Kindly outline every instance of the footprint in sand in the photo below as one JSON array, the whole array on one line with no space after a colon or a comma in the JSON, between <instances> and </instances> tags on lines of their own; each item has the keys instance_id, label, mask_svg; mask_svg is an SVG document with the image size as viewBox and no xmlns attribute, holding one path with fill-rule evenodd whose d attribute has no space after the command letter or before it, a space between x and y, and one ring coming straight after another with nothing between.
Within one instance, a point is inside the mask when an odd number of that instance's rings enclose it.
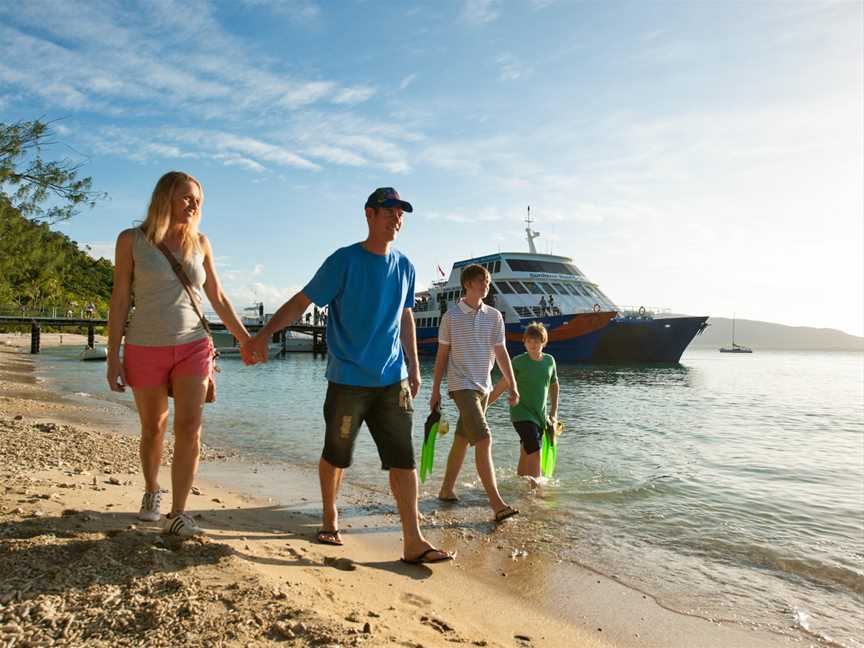
<instances>
[{"instance_id":1,"label":"footprint in sand","mask_svg":"<svg viewBox=\"0 0 864 648\"><path fill-rule=\"evenodd\" d=\"M444 621L434 617L422 616L420 620L422 624L428 625L443 634L455 631L452 627Z\"/></svg>"},{"instance_id":2,"label":"footprint in sand","mask_svg":"<svg viewBox=\"0 0 864 648\"><path fill-rule=\"evenodd\" d=\"M425 598L411 593L407 592L401 595L402 600L407 603L417 607L426 607L431 605L431 600Z\"/></svg>"},{"instance_id":3,"label":"footprint in sand","mask_svg":"<svg viewBox=\"0 0 864 648\"><path fill-rule=\"evenodd\" d=\"M355 571L357 568L353 561L347 558L338 558L329 556L324 558L323 565L330 566L343 571Z\"/></svg>"}]
</instances>

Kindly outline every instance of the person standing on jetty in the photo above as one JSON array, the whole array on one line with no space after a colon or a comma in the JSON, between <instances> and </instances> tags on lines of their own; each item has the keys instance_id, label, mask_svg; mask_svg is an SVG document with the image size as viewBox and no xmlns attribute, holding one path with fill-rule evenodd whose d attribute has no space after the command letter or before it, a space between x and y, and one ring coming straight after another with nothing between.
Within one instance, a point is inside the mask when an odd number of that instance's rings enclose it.
<instances>
[{"instance_id":1,"label":"person standing on jetty","mask_svg":"<svg viewBox=\"0 0 864 648\"><path fill-rule=\"evenodd\" d=\"M433 411L440 406L440 386L446 368L449 395L457 404L459 415L443 481L438 498L446 502L458 501L454 488L469 445L474 446L476 468L494 513L496 522L501 522L519 512L504 502L498 490L491 452L491 432L485 416L491 384L490 370L496 360L509 388L509 404L514 407L519 401L519 394L506 348L504 322L500 312L483 302L489 291L491 276L484 266L470 264L462 270L460 281L466 295L452 308L448 309L441 321L430 404Z\"/></svg>"},{"instance_id":2,"label":"person standing on jetty","mask_svg":"<svg viewBox=\"0 0 864 648\"><path fill-rule=\"evenodd\" d=\"M383 468L389 471L389 483L399 510L403 535L403 562L428 563L450 560L456 555L435 548L421 535L417 502L418 484L412 439L413 401L421 385L413 315L415 270L408 258L391 246L403 224L403 212L413 212L412 206L390 187L376 189L364 204L368 231L366 240L339 249L328 257L307 285L282 306L253 339L250 348L256 359L266 360L268 338L297 319L313 301L319 307L329 306L326 331L328 355L327 375L328 385L324 406L325 432L324 448L318 465L323 507L323 524L316 537L323 544L342 545L336 501L345 469L351 464L355 441L361 424L365 422L376 444Z\"/></svg>"},{"instance_id":3,"label":"person standing on jetty","mask_svg":"<svg viewBox=\"0 0 864 648\"><path fill-rule=\"evenodd\" d=\"M213 365L213 344L199 314L202 289L214 310L240 344L246 359L252 358L245 348L251 338L222 290L214 265L213 251L207 237L198 231L203 195L202 186L193 176L174 170L162 176L154 188L146 218L141 227L124 230L117 238L112 296L110 304L107 379L112 391L123 392L127 385L132 388L141 424L140 454L145 486L138 519L155 522L161 520L158 476L168 419L168 386L172 388L174 400L174 455L171 468L172 508L162 525L164 533L184 537L199 535L204 532L184 510L198 467L203 408ZM188 292L160 247L162 243L176 259L191 284ZM131 295L135 298L135 310L126 328ZM125 327L124 355L120 359L120 346Z\"/></svg>"}]
</instances>

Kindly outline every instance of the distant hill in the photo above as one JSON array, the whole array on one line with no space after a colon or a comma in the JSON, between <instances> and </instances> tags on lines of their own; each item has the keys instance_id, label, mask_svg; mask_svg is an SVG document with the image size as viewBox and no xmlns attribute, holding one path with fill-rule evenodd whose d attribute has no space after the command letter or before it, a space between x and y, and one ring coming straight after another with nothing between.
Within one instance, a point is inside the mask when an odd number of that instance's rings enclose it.
<instances>
[{"instance_id":1,"label":"distant hill","mask_svg":"<svg viewBox=\"0 0 864 648\"><path fill-rule=\"evenodd\" d=\"M789 326L769 322L735 319L735 339L736 343L748 346L756 350L762 349L783 350L829 350L864 351L864 337L854 336L835 329ZM729 345L731 339L732 319L712 317L707 321L710 325L702 334L697 336L690 345L693 348L716 348Z\"/></svg>"}]
</instances>

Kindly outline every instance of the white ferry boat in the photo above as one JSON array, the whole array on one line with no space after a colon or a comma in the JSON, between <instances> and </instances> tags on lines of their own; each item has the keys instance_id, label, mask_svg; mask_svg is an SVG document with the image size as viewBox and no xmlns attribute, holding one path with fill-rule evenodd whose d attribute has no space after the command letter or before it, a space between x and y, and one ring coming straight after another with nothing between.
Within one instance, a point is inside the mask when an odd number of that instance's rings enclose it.
<instances>
[{"instance_id":1,"label":"white ferry boat","mask_svg":"<svg viewBox=\"0 0 864 648\"><path fill-rule=\"evenodd\" d=\"M414 310L419 352L433 355L437 350L437 332L443 314L457 303L463 293L460 282L461 271L467 265L480 264L490 272L492 281L486 302L501 311L505 321L507 345L511 355L523 352L522 333L530 322L543 322L549 333L548 351L560 362L583 363L677 363L688 343L707 326L707 316L686 317L670 316L644 308L628 309L619 307L567 257L536 252L534 241L540 234L533 229L529 211L525 229L529 248L528 253L504 252L454 262L449 276L433 283L429 290L417 293Z\"/></svg>"}]
</instances>

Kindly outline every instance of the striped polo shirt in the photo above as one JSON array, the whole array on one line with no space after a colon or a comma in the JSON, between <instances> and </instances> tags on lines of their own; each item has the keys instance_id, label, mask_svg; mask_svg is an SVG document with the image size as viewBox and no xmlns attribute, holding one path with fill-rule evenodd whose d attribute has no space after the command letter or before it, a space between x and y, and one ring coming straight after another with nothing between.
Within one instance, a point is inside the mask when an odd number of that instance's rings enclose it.
<instances>
[{"instance_id":1,"label":"striped polo shirt","mask_svg":"<svg viewBox=\"0 0 864 648\"><path fill-rule=\"evenodd\" d=\"M449 345L450 349L447 370L448 391L470 389L487 393L492 390L490 372L494 362L494 347L505 344L504 324L501 312L481 302L480 308L476 310L460 299L455 308L448 309L441 321L438 340L439 344Z\"/></svg>"}]
</instances>

